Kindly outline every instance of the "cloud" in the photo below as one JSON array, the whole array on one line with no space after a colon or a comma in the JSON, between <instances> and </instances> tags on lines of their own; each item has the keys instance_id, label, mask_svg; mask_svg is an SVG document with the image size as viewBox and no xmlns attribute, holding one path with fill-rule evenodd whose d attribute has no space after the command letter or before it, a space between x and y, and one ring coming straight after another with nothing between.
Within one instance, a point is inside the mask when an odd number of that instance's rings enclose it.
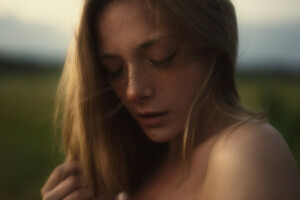
<instances>
[{"instance_id":1,"label":"cloud","mask_svg":"<svg viewBox=\"0 0 300 200\"><path fill-rule=\"evenodd\" d=\"M81 6L84 0L53 0L49 1L41 0L1 0L0 13L0 18L9 15L15 16L19 20L25 23L30 23L47 24L53 26L55 26L60 29L64 30L68 29L72 29L72 28L79 18Z\"/></svg>"},{"instance_id":2,"label":"cloud","mask_svg":"<svg viewBox=\"0 0 300 200\"><path fill-rule=\"evenodd\" d=\"M61 32L54 27L47 25L40 24L34 23L25 23L20 21L12 16L7 16L0 19L0 27L6 27L0 30L0 53L7 55L23 56L38 57L60 59L64 57L66 53L71 36L62 32Z\"/></svg>"},{"instance_id":3,"label":"cloud","mask_svg":"<svg viewBox=\"0 0 300 200\"><path fill-rule=\"evenodd\" d=\"M72 36L74 24L79 16L79 12L82 1L66 0L62 1L58 0L47 1L33 0L28 0L16 6L17 0L2 0L0 10L0 53L7 52L18 54L28 54L38 56L63 57L67 50L69 42ZM250 62L276 62L280 61L300 65L300 21L300 0L263 0L259 1L247 0L233 0L237 12L240 29L240 43L239 61L243 63ZM3 16L3 13L14 13L9 16ZM67 22L71 17L73 22ZM48 19L51 23L46 22Z\"/></svg>"},{"instance_id":4,"label":"cloud","mask_svg":"<svg viewBox=\"0 0 300 200\"><path fill-rule=\"evenodd\" d=\"M19 19L25 22L50 24L63 29L71 29L78 20L83 2L85 0L53 0L49 1L33 0L1 0L0 16L8 15L8 14L16 16ZM268 24L289 23L293 23L300 20L300 0L261 0L257 1L253 0L232 0L236 8L238 19L241 23Z\"/></svg>"},{"instance_id":5,"label":"cloud","mask_svg":"<svg viewBox=\"0 0 300 200\"><path fill-rule=\"evenodd\" d=\"M241 63L284 63L288 65L292 65L300 67L300 26L297 24L279 24L275 25L241 25L239 29L240 45L238 58Z\"/></svg>"},{"instance_id":6,"label":"cloud","mask_svg":"<svg viewBox=\"0 0 300 200\"><path fill-rule=\"evenodd\" d=\"M258 1L248 0L233 0L234 5L235 5L238 18L239 22L245 24L273 24L294 23L299 22L300 16L300 0L262 0Z\"/></svg>"}]
</instances>

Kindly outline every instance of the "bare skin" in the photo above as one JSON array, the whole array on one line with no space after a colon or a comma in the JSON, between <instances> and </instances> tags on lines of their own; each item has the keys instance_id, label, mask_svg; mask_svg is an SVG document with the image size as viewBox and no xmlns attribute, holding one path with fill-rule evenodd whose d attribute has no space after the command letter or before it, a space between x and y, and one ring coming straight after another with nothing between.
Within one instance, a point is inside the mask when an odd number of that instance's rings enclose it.
<instances>
[{"instance_id":1,"label":"bare skin","mask_svg":"<svg viewBox=\"0 0 300 200\"><path fill-rule=\"evenodd\" d=\"M191 156L190 169L187 176L181 176L181 163L178 157L178 139L183 130L189 108L196 93L200 88L206 73L204 69L206 62L202 60L187 59L190 51L189 49L179 47L167 31L158 29L152 24L148 14L143 5L130 1L115 1L107 6L99 17L99 35L101 42L99 55L107 70L112 76L111 86L126 108L138 122L148 138L157 142L169 142L170 150L163 164L159 169L141 188L138 192L127 197L130 200L163 200L167 199L204 200L279 200L283 199L296 200L300 198L300 190L299 175L294 161L288 146L278 132L268 124L263 124L252 126L249 123L236 127L237 121L232 121L214 110L212 105L207 104L207 108L203 112L203 119L212 116L205 130L201 132L201 137L197 138L197 144ZM91 190L86 185L80 174L80 168L77 163L65 163L57 168L50 176L42 190L43 199L67 200L76 199L92 199ZM157 112L163 116L150 121L145 119L148 112ZM162 67L156 63L164 63Z\"/></svg>"},{"instance_id":2,"label":"bare skin","mask_svg":"<svg viewBox=\"0 0 300 200\"><path fill-rule=\"evenodd\" d=\"M179 163L169 162L156 174L140 192L130 198L132 200L157 200L170 199L175 200L179 199L196 200L213 200L217 199L224 200L250 200L254 199L259 200L280 200L284 199L297 200L300 196L299 192L300 187L299 176L294 160L288 147L282 137L273 127L268 124L264 124L256 127L247 127L247 124L236 129L232 126L221 133L216 135L197 147L193 153L190 170L186 179L182 179L180 172Z\"/></svg>"},{"instance_id":3,"label":"bare skin","mask_svg":"<svg viewBox=\"0 0 300 200\"><path fill-rule=\"evenodd\" d=\"M88 200L92 199L92 193L91 189L87 187L83 178L81 174L81 170L79 164L76 162L67 162L62 164L55 168L55 169L51 174L43 187L41 193L43 200L57 200L61 199L68 200L73 200L77 199L84 200Z\"/></svg>"},{"instance_id":4,"label":"bare skin","mask_svg":"<svg viewBox=\"0 0 300 200\"><path fill-rule=\"evenodd\" d=\"M168 159L164 164L136 195L126 197L129 200L161 200L170 199L213 200L217 199L224 200L250 200L254 199L261 200L280 200L284 199L293 200L298 200L300 196L299 192L300 186L299 177L294 160L288 147L282 137L273 127L268 124L264 124L256 127L243 126L236 128L232 126L214 137L212 137L197 147L193 153L190 170L188 176L183 180L177 159ZM49 178L42 190L43 199L91 199L91 190L85 187L79 175L80 169L77 163L65 163L56 168Z\"/></svg>"}]
</instances>

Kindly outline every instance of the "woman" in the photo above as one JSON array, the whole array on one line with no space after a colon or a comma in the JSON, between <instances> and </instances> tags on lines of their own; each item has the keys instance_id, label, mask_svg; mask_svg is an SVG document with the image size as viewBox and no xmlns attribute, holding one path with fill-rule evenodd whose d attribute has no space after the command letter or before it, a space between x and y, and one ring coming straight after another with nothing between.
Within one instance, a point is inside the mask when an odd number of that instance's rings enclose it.
<instances>
[{"instance_id":1,"label":"woman","mask_svg":"<svg viewBox=\"0 0 300 200\"><path fill-rule=\"evenodd\" d=\"M289 149L279 133L259 116L246 111L240 104L234 81L234 72L237 50L237 27L234 9L229 0L158 0L116 0L112 1L86 0L74 48L70 50L64 70L61 83L64 100L64 115L63 139L68 161L55 169L42 189L43 199L116 199L118 194L126 194L126 199L199 199L242 200L253 199L299 199L299 177L296 166Z\"/></svg>"}]
</instances>

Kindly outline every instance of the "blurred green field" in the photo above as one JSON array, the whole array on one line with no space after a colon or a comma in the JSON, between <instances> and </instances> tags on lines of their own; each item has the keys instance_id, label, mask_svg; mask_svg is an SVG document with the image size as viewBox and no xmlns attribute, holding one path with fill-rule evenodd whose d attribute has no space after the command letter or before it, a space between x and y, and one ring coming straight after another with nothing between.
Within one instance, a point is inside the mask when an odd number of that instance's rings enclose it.
<instances>
[{"instance_id":1,"label":"blurred green field","mask_svg":"<svg viewBox=\"0 0 300 200\"><path fill-rule=\"evenodd\" d=\"M0 72L0 131L1 135L0 146L0 152L1 156L0 165L0 199L11 200L9 199L35 200L40 199L40 189L47 177L54 167L63 160L62 156L57 145L54 145L52 120L53 120L54 101L56 87L60 72L59 70L41 70L39 71L23 73L9 72ZM300 161L300 77L291 77L239 74L237 82L242 101L250 108L266 110L270 121L283 135L287 141L296 159L299 169Z\"/></svg>"},{"instance_id":2,"label":"blurred green field","mask_svg":"<svg viewBox=\"0 0 300 200\"><path fill-rule=\"evenodd\" d=\"M54 101L55 92L59 74L58 71L47 70L39 72L18 73L14 72L10 73L0 73L0 132L1 136L0 145L0 152L1 156L0 165L0 199L11 200L23 199L24 200L35 200L40 199L40 188L53 167L62 160L59 149L54 145L52 119L53 119Z\"/></svg>"}]
</instances>

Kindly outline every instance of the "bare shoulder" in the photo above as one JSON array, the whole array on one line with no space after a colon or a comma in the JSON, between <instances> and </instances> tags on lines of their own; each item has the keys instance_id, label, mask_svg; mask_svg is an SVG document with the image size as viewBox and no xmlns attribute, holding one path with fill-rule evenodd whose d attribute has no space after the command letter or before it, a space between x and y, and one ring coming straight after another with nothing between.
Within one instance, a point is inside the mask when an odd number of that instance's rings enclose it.
<instances>
[{"instance_id":1,"label":"bare shoulder","mask_svg":"<svg viewBox=\"0 0 300 200\"><path fill-rule=\"evenodd\" d=\"M277 130L269 124L265 123L263 124L251 125L245 124L227 129L218 137L210 154L204 188L206 199L235 200L241 199L245 200L256 199L272 200L279 199L300 199L300 189L299 176L295 162L291 153L285 141Z\"/></svg>"}]
</instances>

